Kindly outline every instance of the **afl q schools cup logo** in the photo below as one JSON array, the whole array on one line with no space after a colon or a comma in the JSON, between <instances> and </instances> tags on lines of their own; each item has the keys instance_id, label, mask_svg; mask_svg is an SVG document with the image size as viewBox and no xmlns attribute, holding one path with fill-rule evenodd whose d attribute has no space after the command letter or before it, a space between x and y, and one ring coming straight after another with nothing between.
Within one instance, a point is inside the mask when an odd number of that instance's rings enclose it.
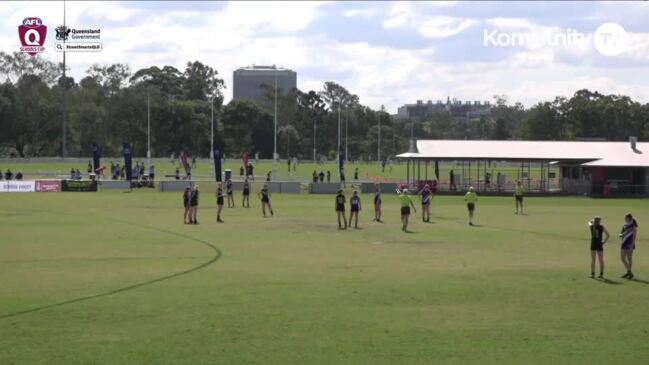
<instances>
[{"instance_id":1,"label":"afl q schools cup logo","mask_svg":"<svg viewBox=\"0 0 649 365\"><path fill-rule=\"evenodd\" d=\"M47 33L47 28L43 23L41 19L36 17L28 17L23 20L22 25L18 26L18 30L20 41L22 45L21 52L34 56L38 53L44 52L45 48L44 46Z\"/></svg>"}]
</instances>

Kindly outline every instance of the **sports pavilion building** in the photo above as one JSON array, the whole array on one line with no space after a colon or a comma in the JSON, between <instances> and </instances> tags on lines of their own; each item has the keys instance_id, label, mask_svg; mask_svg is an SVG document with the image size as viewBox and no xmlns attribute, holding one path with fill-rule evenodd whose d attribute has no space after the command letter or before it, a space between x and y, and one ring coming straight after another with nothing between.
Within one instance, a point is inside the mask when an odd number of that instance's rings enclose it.
<instances>
[{"instance_id":1,"label":"sports pavilion building","mask_svg":"<svg viewBox=\"0 0 649 365\"><path fill-rule=\"evenodd\" d=\"M417 185L425 181L432 181L435 175L439 180L438 189L449 191L450 174L446 176L439 176L438 164L451 165L454 170L454 181L458 190L465 190L471 185L479 191L494 192L512 192L516 179L520 179L530 193L540 193L573 194L599 196L649 196L649 142L637 142L637 138L631 137L628 142L578 141L505 141L469 140L421 140L411 141L410 151L395 157L407 161L407 171L406 181L408 185ZM511 180L507 182L507 174Z\"/></svg>"}]
</instances>

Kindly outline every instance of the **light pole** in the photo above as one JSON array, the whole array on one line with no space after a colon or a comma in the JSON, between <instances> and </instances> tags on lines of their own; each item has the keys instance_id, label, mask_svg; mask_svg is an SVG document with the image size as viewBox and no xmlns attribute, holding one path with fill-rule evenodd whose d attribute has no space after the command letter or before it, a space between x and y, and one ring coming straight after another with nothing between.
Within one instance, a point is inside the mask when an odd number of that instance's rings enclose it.
<instances>
[{"instance_id":1,"label":"light pole","mask_svg":"<svg viewBox=\"0 0 649 365\"><path fill-rule=\"evenodd\" d=\"M274 71L275 71L275 117L274 115L275 123L274 141L273 144L273 160L276 164L277 162L277 66Z\"/></svg>"},{"instance_id":2,"label":"light pole","mask_svg":"<svg viewBox=\"0 0 649 365\"><path fill-rule=\"evenodd\" d=\"M211 111L211 139L210 137L211 144L210 153L209 155L210 159L213 159L214 147L214 113L213 96L210 97Z\"/></svg>"},{"instance_id":3,"label":"light pole","mask_svg":"<svg viewBox=\"0 0 649 365\"><path fill-rule=\"evenodd\" d=\"M66 56L65 45L66 37L63 37L63 41L64 45L63 50L63 61L62 65L63 69L63 90L62 113L62 158L66 158L66 125L67 103L67 89L66 66ZM66 13L65 0L63 2L63 23L64 29L66 26Z\"/></svg>"},{"instance_id":4,"label":"light pole","mask_svg":"<svg viewBox=\"0 0 649 365\"><path fill-rule=\"evenodd\" d=\"M340 110L341 104L340 106L340 101L339 99L338 106L338 143L337 154L340 159L339 153L340 155L341 147L341 108Z\"/></svg>"},{"instance_id":5,"label":"light pole","mask_svg":"<svg viewBox=\"0 0 649 365\"><path fill-rule=\"evenodd\" d=\"M147 159L149 164L151 161L151 153L150 132L150 96L148 92L147 95Z\"/></svg>"},{"instance_id":6,"label":"light pole","mask_svg":"<svg viewBox=\"0 0 649 365\"><path fill-rule=\"evenodd\" d=\"M381 160L380 154L381 152L381 111L379 111L378 120L378 132L377 151L377 161L380 162ZM383 105L381 109L382 110L383 109Z\"/></svg>"},{"instance_id":7,"label":"light pole","mask_svg":"<svg viewBox=\"0 0 649 365\"><path fill-rule=\"evenodd\" d=\"M214 160L214 107L213 103L214 99L214 95L210 95L211 115L211 130L210 147L211 145L209 156L212 176L216 176L216 168Z\"/></svg>"},{"instance_id":8,"label":"light pole","mask_svg":"<svg viewBox=\"0 0 649 365\"><path fill-rule=\"evenodd\" d=\"M313 120L313 162L316 163L316 118L314 115Z\"/></svg>"},{"instance_id":9,"label":"light pole","mask_svg":"<svg viewBox=\"0 0 649 365\"><path fill-rule=\"evenodd\" d=\"M345 126L345 161L347 161L349 155L348 154L348 107L346 104Z\"/></svg>"}]
</instances>

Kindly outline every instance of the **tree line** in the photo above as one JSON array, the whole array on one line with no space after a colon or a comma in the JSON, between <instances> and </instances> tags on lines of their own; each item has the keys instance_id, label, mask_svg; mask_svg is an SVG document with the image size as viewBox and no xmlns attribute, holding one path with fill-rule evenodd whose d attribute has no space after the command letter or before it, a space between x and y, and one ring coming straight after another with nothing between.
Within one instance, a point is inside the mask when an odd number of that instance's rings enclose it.
<instances>
[{"instance_id":1,"label":"tree line","mask_svg":"<svg viewBox=\"0 0 649 365\"><path fill-rule=\"evenodd\" d=\"M100 144L105 156L120 156L122 142L131 142L135 156L145 156L147 151L147 112L150 112L151 156L164 157L185 149L192 156L209 156L212 114L214 115L215 143L221 146L226 156L240 156L244 151L271 159L274 145L274 87L262 85L267 102L235 101L223 104L224 83L216 69L198 61L188 62L183 70L170 66L153 66L134 71L126 64L93 65L81 80L62 76L62 65L20 53L0 53L0 121L0 156L62 156L63 117L65 109L66 156L85 157L90 155L92 143ZM491 115L467 120L456 120L443 111L423 119L393 119L383 108L376 110L361 104L358 97L341 85L327 80L321 90L277 90L277 150L282 158L294 156L304 160L312 159L315 151L318 156L334 159L337 153L339 120L341 120L341 144L350 159L377 160L379 128L381 139L381 159L405 152L410 136L423 139L501 139L568 140L583 138L599 138L611 140L626 140L630 134L649 139L649 105L636 102L625 96L601 94L581 89L570 98L558 97L552 102L541 102L526 110L520 103L510 103L505 96L496 96Z\"/></svg>"}]
</instances>

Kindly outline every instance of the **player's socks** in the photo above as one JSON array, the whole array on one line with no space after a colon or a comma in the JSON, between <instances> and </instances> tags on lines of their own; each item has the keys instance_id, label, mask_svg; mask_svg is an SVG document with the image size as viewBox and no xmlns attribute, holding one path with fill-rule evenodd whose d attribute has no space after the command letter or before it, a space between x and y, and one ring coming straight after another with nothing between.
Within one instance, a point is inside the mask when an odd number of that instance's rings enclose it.
<instances>
[{"instance_id":1,"label":"player's socks","mask_svg":"<svg viewBox=\"0 0 649 365\"><path fill-rule=\"evenodd\" d=\"M627 278L628 279L630 280L634 278L634 274L630 271L629 272Z\"/></svg>"},{"instance_id":2,"label":"player's socks","mask_svg":"<svg viewBox=\"0 0 649 365\"><path fill-rule=\"evenodd\" d=\"M271 209L270 214L271 212L271 216L274 216L274 213Z\"/></svg>"},{"instance_id":3,"label":"player's socks","mask_svg":"<svg viewBox=\"0 0 649 365\"><path fill-rule=\"evenodd\" d=\"M601 271L598 277L598 278L603 279L604 277L603 271L602 273Z\"/></svg>"},{"instance_id":4,"label":"player's socks","mask_svg":"<svg viewBox=\"0 0 649 365\"><path fill-rule=\"evenodd\" d=\"M593 278L595 277L595 273L593 272L592 271L590 277Z\"/></svg>"}]
</instances>

